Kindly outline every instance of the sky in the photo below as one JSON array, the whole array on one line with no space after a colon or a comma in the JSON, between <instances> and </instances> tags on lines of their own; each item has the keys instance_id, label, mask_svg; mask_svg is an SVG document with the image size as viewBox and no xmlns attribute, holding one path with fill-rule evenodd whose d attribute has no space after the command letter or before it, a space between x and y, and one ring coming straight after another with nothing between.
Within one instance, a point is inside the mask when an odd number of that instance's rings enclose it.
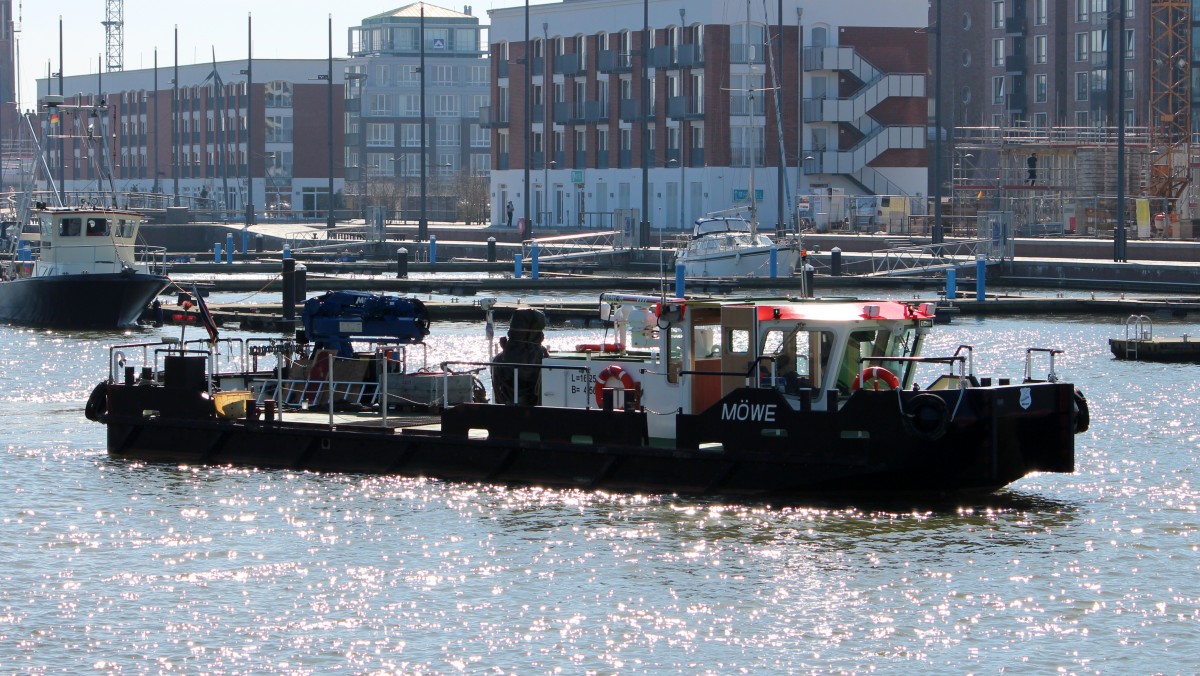
<instances>
[{"instance_id":1,"label":"sky","mask_svg":"<svg viewBox=\"0 0 1200 676\"><path fill-rule=\"evenodd\" d=\"M334 58L346 56L347 28L361 23L362 19L410 4L410 0L357 0L351 3L310 0L207 0L192 3L178 0L124 0L124 65L127 70L153 67L156 47L160 69L174 64L174 28L179 28L179 63L183 65L209 61L215 47L217 61L244 59L247 54L247 17L253 17L254 58L325 58L328 54L328 21L332 17ZM20 68L19 91L23 110L36 106L36 79L59 69L58 24L62 18L64 75L96 74L98 65L104 63L106 0L12 0L14 19L19 29ZM489 9L523 6L525 0L428 0L433 4L460 12L468 4L485 25ZM531 4L541 4L546 0L531 0Z\"/></svg>"}]
</instances>

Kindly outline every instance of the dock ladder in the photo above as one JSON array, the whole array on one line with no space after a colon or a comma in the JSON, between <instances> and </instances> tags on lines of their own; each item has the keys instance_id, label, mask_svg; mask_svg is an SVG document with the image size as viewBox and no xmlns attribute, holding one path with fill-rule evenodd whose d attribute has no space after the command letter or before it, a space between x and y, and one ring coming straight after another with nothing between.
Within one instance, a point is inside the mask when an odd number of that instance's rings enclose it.
<instances>
[{"instance_id":1,"label":"dock ladder","mask_svg":"<svg viewBox=\"0 0 1200 676\"><path fill-rule=\"evenodd\" d=\"M1138 347L1141 341L1153 341L1153 326L1152 321L1147 315L1130 315L1125 322L1125 345L1126 359L1138 360Z\"/></svg>"}]
</instances>

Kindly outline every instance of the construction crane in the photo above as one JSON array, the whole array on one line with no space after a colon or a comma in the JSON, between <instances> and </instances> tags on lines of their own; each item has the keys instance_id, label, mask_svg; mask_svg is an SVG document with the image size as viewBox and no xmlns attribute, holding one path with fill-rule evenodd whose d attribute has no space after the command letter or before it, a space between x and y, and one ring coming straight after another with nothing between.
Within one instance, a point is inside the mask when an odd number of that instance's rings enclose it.
<instances>
[{"instance_id":1,"label":"construction crane","mask_svg":"<svg viewBox=\"0 0 1200 676\"><path fill-rule=\"evenodd\" d=\"M1179 199L1189 187L1192 151L1191 142L1190 82L1191 76L1191 2L1187 0L1150 0L1150 115L1148 120L1151 149L1151 158L1148 190L1151 197Z\"/></svg>"},{"instance_id":2,"label":"construction crane","mask_svg":"<svg viewBox=\"0 0 1200 676\"><path fill-rule=\"evenodd\" d=\"M124 33L123 8L123 0L106 0L106 17L102 24L105 28L106 44L106 70L110 72L123 71Z\"/></svg>"}]
</instances>

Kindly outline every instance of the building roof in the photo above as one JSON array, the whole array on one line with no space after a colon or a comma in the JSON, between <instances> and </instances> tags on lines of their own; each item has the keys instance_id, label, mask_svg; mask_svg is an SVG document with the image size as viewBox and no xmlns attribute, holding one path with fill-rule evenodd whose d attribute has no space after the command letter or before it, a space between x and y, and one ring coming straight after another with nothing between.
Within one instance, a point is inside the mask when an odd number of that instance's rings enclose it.
<instances>
[{"instance_id":1,"label":"building roof","mask_svg":"<svg viewBox=\"0 0 1200 676\"><path fill-rule=\"evenodd\" d=\"M363 21L369 22L387 19L402 18L420 19L422 7L424 9L424 14L426 19L474 19L472 15L448 9L435 5L423 2L416 2L393 10L369 17Z\"/></svg>"}]
</instances>

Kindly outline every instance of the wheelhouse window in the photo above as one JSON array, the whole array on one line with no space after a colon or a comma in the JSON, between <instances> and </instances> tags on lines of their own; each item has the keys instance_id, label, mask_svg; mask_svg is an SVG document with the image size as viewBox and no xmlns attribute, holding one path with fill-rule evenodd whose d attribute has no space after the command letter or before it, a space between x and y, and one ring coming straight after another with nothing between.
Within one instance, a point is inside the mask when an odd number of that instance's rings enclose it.
<instances>
[{"instance_id":1,"label":"wheelhouse window","mask_svg":"<svg viewBox=\"0 0 1200 676\"><path fill-rule=\"evenodd\" d=\"M60 222L58 236L80 236L82 228L82 220L76 217L74 218L63 218Z\"/></svg>"},{"instance_id":2,"label":"wheelhouse window","mask_svg":"<svg viewBox=\"0 0 1200 676\"><path fill-rule=\"evenodd\" d=\"M105 236L109 234L108 225L108 220L101 218L93 218L87 220L86 233L87 236Z\"/></svg>"},{"instance_id":3,"label":"wheelhouse window","mask_svg":"<svg viewBox=\"0 0 1200 676\"><path fill-rule=\"evenodd\" d=\"M772 362L774 363L775 385L786 393L796 394L800 389L811 388L820 389L829 365L829 358L835 335L829 331L807 330L802 327L793 327L789 329L777 328L767 330L763 337L759 355L767 359L760 363L760 370L769 377Z\"/></svg>"}]
</instances>

